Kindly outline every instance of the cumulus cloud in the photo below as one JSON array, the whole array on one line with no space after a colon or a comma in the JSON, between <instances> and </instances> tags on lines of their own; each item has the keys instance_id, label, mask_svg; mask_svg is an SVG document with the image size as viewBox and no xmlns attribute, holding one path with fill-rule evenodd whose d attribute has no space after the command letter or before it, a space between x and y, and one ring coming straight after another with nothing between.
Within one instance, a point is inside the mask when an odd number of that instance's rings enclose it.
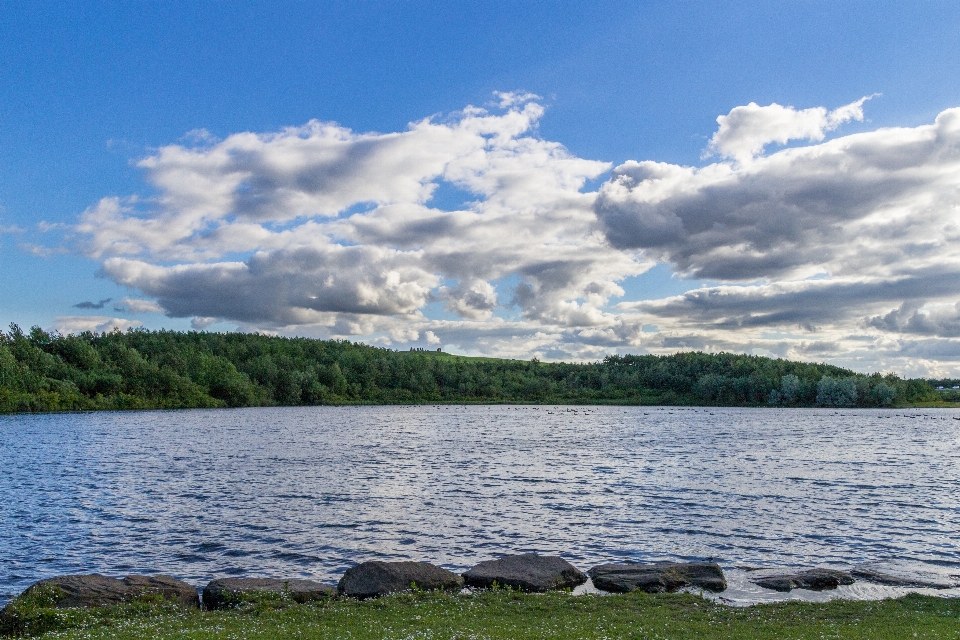
<instances>
[{"instance_id":1,"label":"cumulus cloud","mask_svg":"<svg viewBox=\"0 0 960 640\"><path fill-rule=\"evenodd\" d=\"M483 279L475 279L471 281L463 282L458 286L453 288L445 287L441 288L438 293L439 297L446 301L446 308L452 312L462 317L474 320L479 320L489 318L499 305L497 293L493 285Z\"/></svg>"},{"instance_id":2,"label":"cumulus cloud","mask_svg":"<svg viewBox=\"0 0 960 640\"><path fill-rule=\"evenodd\" d=\"M960 108L941 112L934 124L910 129L885 129L839 138L817 145L784 150L742 166L720 163L698 168L651 162L627 162L615 169L612 179L601 188L596 211L613 246L638 249L657 259L673 264L680 273L690 277L734 281L768 278L807 277L821 273L843 276L868 273L890 276L958 258L956 213L960 204Z\"/></svg>"},{"instance_id":3,"label":"cumulus cloud","mask_svg":"<svg viewBox=\"0 0 960 640\"><path fill-rule=\"evenodd\" d=\"M218 318L208 317L198 317L191 318L191 328L195 330L202 330L210 326L218 321Z\"/></svg>"},{"instance_id":4,"label":"cumulus cloud","mask_svg":"<svg viewBox=\"0 0 960 640\"><path fill-rule=\"evenodd\" d=\"M168 314L177 317L193 316L226 317L246 322L266 321L281 324L305 324L316 321L326 312L385 315L411 313L425 303L430 290L437 282L436 276L425 271L411 255L373 247L345 246L335 245L299 247L273 252L258 253L245 262L226 262L165 266L123 258L110 258L103 263L103 272L118 283L134 287L155 298Z\"/></svg>"},{"instance_id":5,"label":"cumulus cloud","mask_svg":"<svg viewBox=\"0 0 960 640\"><path fill-rule=\"evenodd\" d=\"M86 332L102 333L117 330L124 331L130 328L141 326L142 322L103 316L63 316L57 317L51 330L64 334L72 334Z\"/></svg>"},{"instance_id":6,"label":"cumulus cloud","mask_svg":"<svg viewBox=\"0 0 960 640\"><path fill-rule=\"evenodd\" d=\"M105 198L84 211L73 230L86 253L100 262L102 275L150 299L125 299L115 306L131 313L162 312L204 328L215 322L233 322L239 329L361 339L384 345L447 345L468 353L592 360L612 351L735 350L787 357L823 358L860 369L891 367L937 369L937 348L948 361L960 332L960 223L960 109L948 109L927 125L833 136L844 123L863 120L866 97L836 109L747 104L721 116L701 167L645 160L621 162L595 192L583 186L611 171L611 163L580 158L536 133L544 109L534 94L496 93L491 105L415 122L402 132L358 133L334 123L317 121L271 133L240 132L219 140L198 133L159 149L138 163L158 195ZM669 265L676 276L711 283L678 296L658 299L627 298L626 281L658 263ZM461 206L441 208L437 194L451 188L465 195ZM766 154L768 146L803 143Z\"/></svg>"},{"instance_id":7,"label":"cumulus cloud","mask_svg":"<svg viewBox=\"0 0 960 640\"><path fill-rule=\"evenodd\" d=\"M905 302L898 307L883 315L874 316L867 321L867 325L884 331L908 334L943 337L960 337L960 303L941 305L930 308L924 308L924 302L911 300Z\"/></svg>"},{"instance_id":8,"label":"cumulus cloud","mask_svg":"<svg viewBox=\"0 0 960 640\"><path fill-rule=\"evenodd\" d=\"M610 244L671 265L678 275L719 283L660 300L624 301L617 308L661 327L661 333L646 340L648 348L703 348L707 345L799 357L821 354L858 368L896 366L902 370L918 365L907 354L924 354L923 372L938 370L932 356L941 348L946 359L954 347L942 341L906 350L907 335L957 337L960 259L960 109L945 110L932 124L911 128L879 129L762 155L767 143L800 140L820 141L842 122L863 117L863 99L831 112L821 108L798 110L777 105L739 107L717 120L720 126L708 150L730 159L695 167L648 161L629 161L615 168L610 180L601 187L595 208Z\"/></svg>"},{"instance_id":9,"label":"cumulus cloud","mask_svg":"<svg viewBox=\"0 0 960 640\"><path fill-rule=\"evenodd\" d=\"M443 120L425 119L398 133L356 133L335 124L316 121L270 134L241 133L190 147L179 144L164 147L138 163L160 195L147 202L134 196L105 198L83 213L75 229L87 254L102 261L101 275L146 294L170 316L227 319L257 328L321 327L330 332L382 332L391 341L388 317L411 323L426 304L440 300L449 312L465 320L487 320L509 300L520 300L522 316L561 325L607 326L616 322L615 315L600 308L621 291L615 282L646 270L652 263L609 246L599 229L593 207L596 194L580 192L585 182L607 172L611 164L574 157L561 144L536 137L533 131L544 110L533 94L498 94L496 112L471 106ZM470 194L475 200L460 210L444 210L432 206L433 193L443 183ZM497 291L496 283L507 277L519 278L514 291Z\"/></svg>"},{"instance_id":10,"label":"cumulus cloud","mask_svg":"<svg viewBox=\"0 0 960 640\"><path fill-rule=\"evenodd\" d=\"M734 107L728 114L717 117L718 129L709 142L708 151L729 158L734 158L742 162L747 161L762 153L767 145L773 143L786 144L793 140L822 141L826 133L851 120L863 121L863 103L874 96L867 96L831 111L818 107L798 110L791 106L782 106L776 103L763 107L752 102L745 106Z\"/></svg>"}]
</instances>

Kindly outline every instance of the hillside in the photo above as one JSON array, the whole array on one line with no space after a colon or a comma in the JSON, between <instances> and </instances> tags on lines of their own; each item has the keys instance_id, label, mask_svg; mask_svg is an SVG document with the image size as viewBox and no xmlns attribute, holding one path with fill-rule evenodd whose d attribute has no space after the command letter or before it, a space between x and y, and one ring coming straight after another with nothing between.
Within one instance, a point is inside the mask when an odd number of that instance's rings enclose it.
<instances>
[{"instance_id":1,"label":"hillside","mask_svg":"<svg viewBox=\"0 0 960 640\"><path fill-rule=\"evenodd\" d=\"M35 326L27 334L14 324L8 333L0 332L0 412L340 404L448 403L584 403L713 405L724 406L883 406L939 402L942 398L929 382L876 374L868 376L833 366L727 353L685 352L667 356L609 356L599 363L577 364L466 357L428 351L396 351L349 342L246 334L131 330L125 333L62 335L48 333Z\"/></svg>"}]
</instances>

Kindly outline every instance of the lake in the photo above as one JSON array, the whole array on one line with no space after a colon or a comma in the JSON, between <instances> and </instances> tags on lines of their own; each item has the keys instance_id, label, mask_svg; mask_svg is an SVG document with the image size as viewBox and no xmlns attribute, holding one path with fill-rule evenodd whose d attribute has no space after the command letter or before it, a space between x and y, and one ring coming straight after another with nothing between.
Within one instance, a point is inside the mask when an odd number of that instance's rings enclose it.
<instances>
[{"instance_id":1,"label":"lake","mask_svg":"<svg viewBox=\"0 0 960 640\"><path fill-rule=\"evenodd\" d=\"M0 416L0 601L7 600L37 579L65 573L167 573L199 586L223 575L301 577L335 582L347 567L364 560L422 559L459 571L504 552L560 553L582 570L609 561L714 558L731 578L730 602L789 597L749 588L746 568L874 565L945 577L960 574L960 411L517 406L305 407ZM854 586L853 597L881 597L889 588Z\"/></svg>"}]
</instances>

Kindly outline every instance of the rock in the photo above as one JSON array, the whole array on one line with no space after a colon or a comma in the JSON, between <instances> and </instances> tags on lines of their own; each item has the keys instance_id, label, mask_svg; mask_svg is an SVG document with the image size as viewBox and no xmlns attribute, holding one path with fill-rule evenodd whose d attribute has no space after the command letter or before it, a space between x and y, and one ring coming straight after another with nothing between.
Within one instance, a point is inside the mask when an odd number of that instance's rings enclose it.
<instances>
[{"instance_id":1,"label":"rock","mask_svg":"<svg viewBox=\"0 0 960 640\"><path fill-rule=\"evenodd\" d=\"M793 589L807 589L816 591L834 589L841 585L853 584L856 580L848 573L835 570L820 568L817 568L793 574L776 574L768 575L752 580L752 582L762 587L782 592L787 592Z\"/></svg>"},{"instance_id":2,"label":"rock","mask_svg":"<svg viewBox=\"0 0 960 640\"><path fill-rule=\"evenodd\" d=\"M310 580L300 579L254 578L220 578L212 581L204 588L202 597L204 607L209 610L226 609L238 605L241 595L259 593L281 594L286 593L296 602L301 603L328 598L335 595L335 587Z\"/></svg>"},{"instance_id":3,"label":"rock","mask_svg":"<svg viewBox=\"0 0 960 640\"><path fill-rule=\"evenodd\" d=\"M532 553L517 555L506 555L499 559L481 562L462 575L466 584L473 587L484 588L492 587L494 583L531 592L542 592L575 587L586 582L587 576L562 558L555 556L542 556Z\"/></svg>"},{"instance_id":4,"label":"rock","mask_svg":"<svg viewBox=\"0 0 960 640\"><path fill-rule=\"evenodd\" d=\"M595 587L602 590L623 593L639 590L650 593L674 592L684 587L695 587L714 592L724 591L727 585L723 572L719 565L713 562L693 562L685 563L662 562L648 564L638 563L616 564L605 564L591 568L588 572Z\"/></svg>"},{"instance_id":5,"label":"rock","mask_svg":"<svg viewBox=\"0 0 960 640\"><path fill-rule=\"evenodd\" d=\"M850 571L850 575L857 579L876 584L899 587L914 588L947 589L957 587L956 583L943 578L920 576L899 576L886 573L867 567L857 567Z\"/></svg>"},{"instance_id":6,"label":"rock","mask_svg":"<svg viewBox=\"0 0 960 640\"><path fill-rule=\"evenodd\" d=\"M131 575L121 579L107 577L97 574L60 576L39 581L26 589L16 600L44 592L52 597L50 605L57 608L88 607L109 606L159 596L187 607L199 607L199 599L195 588L186 583L166 575Z\"/></svg>"},{"instance_id":7,"label":"rock","mask_svg":"<svg viewBox=\"0 0 960 640\"><path fill-rule=\"evenodd\" d=\"M409 590L413 587L423 590L458 590L463 587L464 580L454 573L429 563L408 561L396 562L368 561L355 566L347 570L339 582L337 589L341 595L357 598L371 598Z\"/></svg>"}]
</instances>

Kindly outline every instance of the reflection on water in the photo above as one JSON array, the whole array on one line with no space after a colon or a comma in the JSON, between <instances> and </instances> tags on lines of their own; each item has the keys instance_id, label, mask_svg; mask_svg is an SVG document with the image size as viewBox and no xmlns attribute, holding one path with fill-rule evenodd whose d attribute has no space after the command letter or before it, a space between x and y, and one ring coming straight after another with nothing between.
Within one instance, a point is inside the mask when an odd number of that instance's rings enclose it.
<instances>
[{"instance_id":1,"label":"reflection on water","mask_svg":"<svg viewBox=\"0 0 960 640\"><path fill-rule=\"evenodd\" d=\"M863 562L896 562L918 570L960 573L960 412L945 410L814 410L598 407L429 406L425 407L328 407L0 416L0 601L36 580L58 574L99 571L108 574L165 572L199 585L224 574L299 577L333 581L355 562L370 559L422 559L460 570L502 552L560 553L582 569L607 560L715 559L730 572L741 566L848 566Z\"/></svg>"}]
</instances>

